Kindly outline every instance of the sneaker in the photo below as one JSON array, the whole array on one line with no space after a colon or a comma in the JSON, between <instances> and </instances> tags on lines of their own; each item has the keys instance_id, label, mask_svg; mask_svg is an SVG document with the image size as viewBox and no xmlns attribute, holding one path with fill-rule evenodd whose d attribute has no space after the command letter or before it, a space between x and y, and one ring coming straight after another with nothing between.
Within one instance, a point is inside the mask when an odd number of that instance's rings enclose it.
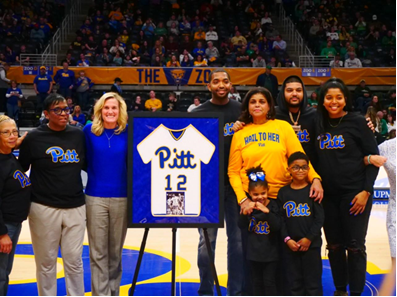
<instances>
[{"instance_id":1,"label":"sneaker","mask_svg":"<svg viewBox=\"0 0 397 297\"><path fill-rule=\"evenodd\" d=\"M334 296L348 296L348 293L345 291L336 290L335 292L334 290Z\"/></svg>"}]
</instances>

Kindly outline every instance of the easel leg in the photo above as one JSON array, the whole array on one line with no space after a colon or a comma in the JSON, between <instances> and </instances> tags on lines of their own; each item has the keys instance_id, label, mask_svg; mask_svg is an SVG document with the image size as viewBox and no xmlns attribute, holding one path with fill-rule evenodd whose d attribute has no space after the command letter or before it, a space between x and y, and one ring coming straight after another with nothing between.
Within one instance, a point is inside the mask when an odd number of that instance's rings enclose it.
<instances>
[{"instance_id":1,"label":"easel leg","mask_svg":"<svg viewBox=\"0 0 397 297\"><path fill-rule=\"evenodd\" d=\"M176 273L176 234L177 230L176 228L172 228L172 273L171 292L171 296L177 296L175 295L176 291L176 281L175 277Z\"/></svg>"},{"instance_id":2,"label":"easel leg","mask_svg":"<svg viewBox=\"0 0 397 297\"><path fill-rule=\"evenodd\" d=\"M214 260L214 256L213 256L210 244L209 236L208 235L207 228L203 228L204 235L207 249L208 254L213 277L216 285L217 294L218 296L222 296L220 288L216 270Z\"/></svg>"},{"instance_id":3,"label":"easel leg","mask_svg":"<svg viewBox=\"0 0 397 297\"><path fill-rule=\"evenodd\" d=\"M139 253L138 261L136 266L133 279L132 284L129 291L129 296L133 296L134 294L135 289L138 277L141 264L143 256L146 243L148 235L149 229L150 228L145 228L145 230Z\"/></svg>"}]
</instances>

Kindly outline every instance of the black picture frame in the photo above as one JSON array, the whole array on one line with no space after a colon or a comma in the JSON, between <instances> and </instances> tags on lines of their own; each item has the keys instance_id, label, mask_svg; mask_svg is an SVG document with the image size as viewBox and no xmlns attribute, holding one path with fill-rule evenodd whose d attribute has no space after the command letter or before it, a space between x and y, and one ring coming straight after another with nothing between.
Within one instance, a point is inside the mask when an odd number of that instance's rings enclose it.
<instances>
[{"instance_id":1,"label":"black picture frame","mask_svg":"<svg viewBox=\"0 0 397 297\"><path fill-rule=\"evenodd\" d=\"M128 127L128 194L128 228L224 228L224 138L223 117L222 113L205 112L201 113L157 112L129 112ZM134 129L140 129L139 124L135 123L141 118L154 119L163 119L166 127L167 120L178 119L193 119L202 119L203 123L209 119L217 119L218 123L217 131L218 135L217 149L219 164L218 169L219 179L219 192L218 196L219 204L218 216L219 220L215 223L201 223L197 222L187 223L134 223L133 220L134 213L133 204L133 199L139 199L139 197L133 197L134 177L133 170L134 148L137 144L134 141Z\"/></svg>"}]
</instances>

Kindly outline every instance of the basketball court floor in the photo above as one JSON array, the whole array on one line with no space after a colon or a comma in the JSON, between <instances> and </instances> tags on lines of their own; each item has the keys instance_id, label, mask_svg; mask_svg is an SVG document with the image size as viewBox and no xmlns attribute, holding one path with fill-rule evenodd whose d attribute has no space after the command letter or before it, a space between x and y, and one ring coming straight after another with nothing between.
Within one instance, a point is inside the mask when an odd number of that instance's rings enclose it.
<instances>
[{"instance_id":1,"label":"basketball court floor","mask_svg":"<svg viewBox=\"0 0 397 297\"><path fill-rule=\"evenodd\" d=\"M172 233L171 229L150 229L142 264L135 293L140 296L152 296L171 295L171 267ZM390 253L386 228L386 216L387 202L376 201L373 206L367 238L367 250L368 258L366 287L363 296L376 296L385 274L389 271L391 264ZM197 264L197 249L199 236L197 229L177 229L177 247L176 278L177 282L176 295L181 296L193 296L197 295L199 280ZM16 253L13 270L10 277L10 285L8 294L14 296L32 296L37 295L34 258L28 222L24 222ZM145 229L129 229L127 235L123 252L123 274L120 295L127 295L131 284L143 235ZM215 263L222 291L222 295L226 295L227 271L226 251L227 241L225 229L221 229L218 234ZM322 253L323 257L323 277L324 295L331 296L334 290L330 268L325 247L325 240L323 239ZM83 259L85 274L84 278L86 295L91 296L90 274L88 244L88 239L86 235L83 253ZM58 295L66 295L63 266L61 255L59 255L57 279L58 283ZM385 180L385 174L381 173L381 180Z\"/></svg>"}]
</instances>

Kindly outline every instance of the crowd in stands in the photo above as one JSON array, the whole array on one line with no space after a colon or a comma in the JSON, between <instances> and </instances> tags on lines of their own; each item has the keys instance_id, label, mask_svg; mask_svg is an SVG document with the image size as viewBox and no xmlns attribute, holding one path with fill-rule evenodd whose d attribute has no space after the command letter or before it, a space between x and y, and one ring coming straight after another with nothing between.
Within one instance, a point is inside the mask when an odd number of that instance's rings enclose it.
<instances>
[{"instance_id":1,"label":"crowd in stands","mask_svg":"<svg viewBox=\"0 0 397 297\"><path fill-rule=\"evenodd\" d=\"M272 63L276 67L295 67L294 62L290 60L287 51L288 45L273 25L271 13L273 9L271 1L174 1L137 1L120 3L96 2L96 6L91 8L88 16L77 32L75 39L71 44L65 58L70 66L148 66L171 67L205 67L210 66L217 67L221 66L234 67L265 67L267 63Z\"/></svg>"},{"instance_id":2,"label":"crowd in stands","mask_svg":"<svg viewBox=\"0 0 397 297\"><path fill-rule=\"evenodd\" d=\"M21 58L21 54L33 54L40 53L48 42L58 27L64 16L65 11L64 6L60 1L34 0L23 0L19 1L0 1L0 63L7 63L11 65L23 65L27 66L30 64L29 57Z\"/></svg>"},{"instance_id":3,"label":"crowd in stands","mask_svg":"<svg viewBox=\"0 0 397 297\"><path fill-rule=\"evenodd\" d=\"M307 42L313 53L330 59L331 67L344 67L348 68L367 67L396 67L395 49L396 45L395 29L396 25L395 13L396 9L396 2L387 0L375 1L364 1L360 0L346 1L328 1L301 0L297 1L286 1L285 6L287 14L291 16L298 29Z\"/></svg>"}]
</instances>

